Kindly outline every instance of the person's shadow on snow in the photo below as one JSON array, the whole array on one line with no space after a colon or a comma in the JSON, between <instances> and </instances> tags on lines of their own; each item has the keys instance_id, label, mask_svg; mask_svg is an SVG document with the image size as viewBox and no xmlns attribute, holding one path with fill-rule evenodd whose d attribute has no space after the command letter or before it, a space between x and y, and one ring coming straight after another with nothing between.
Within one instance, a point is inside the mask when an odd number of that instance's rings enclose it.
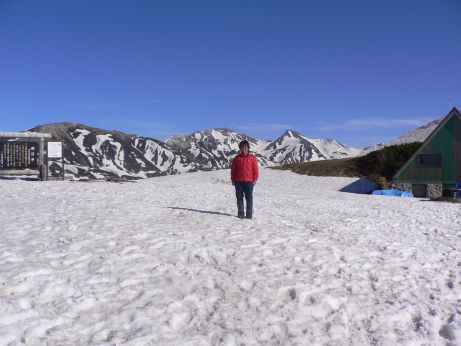
<instances>
[{"instance_id":1,"label":"person's shadow on snow","mask_svg":"<svg viewBox=\"0 0 461 346\"><path fill-rule=\"evenodd\" d=\"M191 211L193 212L209 214L219 215L228 216L235 216L227 213L224 213L212 211L201 210L189 208L175 207L168 207L166 208L177 210Z\"/></svg>"}]
</instances>

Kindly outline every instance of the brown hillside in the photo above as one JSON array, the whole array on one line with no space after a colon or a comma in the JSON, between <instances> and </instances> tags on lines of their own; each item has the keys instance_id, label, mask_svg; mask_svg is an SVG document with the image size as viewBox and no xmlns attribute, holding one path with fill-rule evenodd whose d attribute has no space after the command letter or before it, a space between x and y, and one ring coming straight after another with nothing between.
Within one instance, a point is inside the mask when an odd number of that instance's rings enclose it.
<instances>
[{"instance_id":1,"label":"brown hillside","mask_svg":"<svg viewBox=\"0 0 461 346\"><path fill-rule=\"evenodd\" d=\"M356 177L361 176L356 166L355 162L353 158L344 158L346 159L325 160L301 163L290 164L282 166L276 167L274 169L290 170L296 173L300 174L316 176L339 176Z\"/></svg>"}]
</instances>

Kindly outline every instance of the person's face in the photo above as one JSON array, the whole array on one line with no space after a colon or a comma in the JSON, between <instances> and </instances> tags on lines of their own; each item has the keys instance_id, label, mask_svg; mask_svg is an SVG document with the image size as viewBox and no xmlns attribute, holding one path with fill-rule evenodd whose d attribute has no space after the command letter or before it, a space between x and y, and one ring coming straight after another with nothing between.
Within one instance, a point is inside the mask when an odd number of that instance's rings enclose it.
<instances>
[{"instance_id":1,"label":"person's face","mask_svg":"<svg viewBox=\"0 0 461 346\"><path fill-rule=\"evenodd\" d=\"M241 153L244 155L248 155L249 151L249 149L247 145L242 145L240 149Z\"/></svg>"}]
</instances>

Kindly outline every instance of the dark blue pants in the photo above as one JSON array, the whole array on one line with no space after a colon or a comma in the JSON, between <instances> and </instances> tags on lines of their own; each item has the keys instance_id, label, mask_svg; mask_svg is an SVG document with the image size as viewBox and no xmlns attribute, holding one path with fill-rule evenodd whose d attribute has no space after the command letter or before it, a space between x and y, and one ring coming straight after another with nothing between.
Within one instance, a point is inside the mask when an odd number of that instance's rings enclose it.
<instances>
[{"instance_id":1,"label":"dark blue pants","mask_svg":"<svg viewBox=\"0 0 461 346\"><path fill-rule=\"evenodd\" d=\"M252 217L253 209L253 186L254 188L253 182L235 182L234 184L235 186L237 202L238 212L238 216L244 217L244 203L243 199L245 196L246 204L246 217Z\"/></svg>"}]
</instances>

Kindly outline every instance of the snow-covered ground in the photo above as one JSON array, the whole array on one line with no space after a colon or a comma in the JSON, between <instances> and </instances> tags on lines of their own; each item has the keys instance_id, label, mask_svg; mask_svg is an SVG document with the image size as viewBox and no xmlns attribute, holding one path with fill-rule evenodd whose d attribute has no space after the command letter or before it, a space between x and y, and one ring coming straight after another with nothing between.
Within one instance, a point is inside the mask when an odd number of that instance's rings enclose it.
<instances>
[{"instance_id":1,"label":"snow-covered ground","mask_svg":"<svg viewBox=\"0 0 461 346\"><path fill-rule=\"evenodd\" d=\"M229 171L204 172L156 178L126 184L104 183L0 181L0 345L220 345L396 345L461 345L461 214L459 205L381 196L357 195L337 191L355 179L299 176L294 173L264 169L255 190L255 220L241 220L233 216L236 212L233 187L229 182Z\"/></svg>"}]
</instances>

